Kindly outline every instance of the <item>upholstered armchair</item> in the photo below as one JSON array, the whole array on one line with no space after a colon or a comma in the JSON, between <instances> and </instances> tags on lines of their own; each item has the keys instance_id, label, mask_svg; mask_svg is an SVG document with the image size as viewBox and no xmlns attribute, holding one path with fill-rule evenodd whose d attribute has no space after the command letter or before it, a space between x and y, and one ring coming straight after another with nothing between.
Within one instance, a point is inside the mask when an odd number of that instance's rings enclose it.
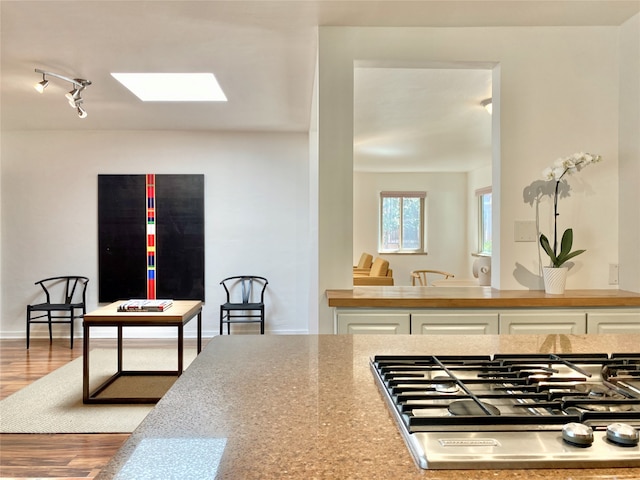
<instances>
[{"instance_id":1,"label":"upholstered armchair","mask_svg":"<svg viewBox=\"0 0 640 480\"><path fill-rule=\"evenodd\" d=\"M389 268L389 263L388 261L378 257L373 263L370 269L365 273L356 273L354 270L353 283L356 286L372 285L376 286L394 286L393 274L392 269Z\"/></svg>"}]
</instances>

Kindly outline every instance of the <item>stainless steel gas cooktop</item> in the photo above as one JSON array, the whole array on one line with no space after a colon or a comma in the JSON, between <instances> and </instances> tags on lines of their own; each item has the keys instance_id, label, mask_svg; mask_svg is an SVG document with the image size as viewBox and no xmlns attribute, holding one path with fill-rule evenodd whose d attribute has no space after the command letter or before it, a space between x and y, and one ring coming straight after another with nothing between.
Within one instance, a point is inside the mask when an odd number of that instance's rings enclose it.
<instances>
[{"instance_id":1,"label":"stainless steel gas cooktop","mask_svg":"<svg viewBox=\"0 0 640 480\"><path fill-rule=\"evenodd\" d=\"M378 385L417 464L423 469L475 469L605 467L640 467L640 447L638 443L640 424L640 354L603 354L523 355L516 354L487 356L377 356L371 359L371 367Z\"/></svg>"}]
</instances>

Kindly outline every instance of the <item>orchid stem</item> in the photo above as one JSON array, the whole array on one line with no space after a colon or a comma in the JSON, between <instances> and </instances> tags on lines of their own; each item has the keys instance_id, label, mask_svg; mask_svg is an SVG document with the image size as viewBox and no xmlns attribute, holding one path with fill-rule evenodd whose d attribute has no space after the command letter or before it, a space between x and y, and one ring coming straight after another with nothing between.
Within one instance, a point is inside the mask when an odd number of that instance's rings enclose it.
<instances>
[{"instance_id":1,"label":"orchid stem","mask_svg":"<svg viewBox=\"0 0 640 480\"><path fill-rule=\"evenodd\" d=\"M558 207L558 197L559 185L560 181L558 179L555 186L554 205L554 237L553 252L557 257L557 227Z\"/></svg>"}]
</instances>

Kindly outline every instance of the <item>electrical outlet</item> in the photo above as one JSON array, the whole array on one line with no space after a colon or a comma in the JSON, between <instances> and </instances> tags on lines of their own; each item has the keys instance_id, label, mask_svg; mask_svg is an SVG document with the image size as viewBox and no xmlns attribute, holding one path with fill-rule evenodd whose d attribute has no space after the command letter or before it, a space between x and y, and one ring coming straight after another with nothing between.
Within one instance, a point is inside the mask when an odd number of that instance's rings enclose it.
<instances>
[{"instance_id":1,"label":"electrical outlet","mask_svg":"<svg viewBox=\"0 0 640 480\"><path fill-rule=\"evenodd\" d=\"M618 280L619 272L619 265L617 264L610 264L609 267L609 285L618 285L619 279Z\"/></svg>"},{"instance_id":2,"label":"electrical outlet","mask_svg":"<svg viewBox=\"0 0 640 480\"><path fill-rule=\"evenodd\" d=\"M515 221L514 226L514 240L517 242L537 242L537 236L536 225L535 221Z\"/></svg>"}]
</instances>

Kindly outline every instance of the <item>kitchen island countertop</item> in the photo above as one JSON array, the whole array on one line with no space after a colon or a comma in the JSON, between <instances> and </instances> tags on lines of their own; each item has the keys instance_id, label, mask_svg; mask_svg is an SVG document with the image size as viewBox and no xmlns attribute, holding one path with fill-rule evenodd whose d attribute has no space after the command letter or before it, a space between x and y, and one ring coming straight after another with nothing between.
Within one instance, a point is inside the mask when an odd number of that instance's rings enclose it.
<instances>
[{"instance_id":1,"label":"kitchen island countertop","mask_svg":"<svg viewBox=\"0 0 640 480\"><path fill-rule=\"evenodd\" d=\"M129 478L169 478L167 468L174 469L177 478L267 479L436 479L440 480L507 479L560 479L565 480L640 479L640 468L511 470L421 470L415 464L374 381L368 359L377 354L419 353L436 355L516 353L640 352L640 335L484 335L480 336L338 335L236 335L215 337L156 406L96 479ZM206 475L193 471L204 459ZM169 458L170 468L161 461Z\"/></svg>"}]
</instances>

